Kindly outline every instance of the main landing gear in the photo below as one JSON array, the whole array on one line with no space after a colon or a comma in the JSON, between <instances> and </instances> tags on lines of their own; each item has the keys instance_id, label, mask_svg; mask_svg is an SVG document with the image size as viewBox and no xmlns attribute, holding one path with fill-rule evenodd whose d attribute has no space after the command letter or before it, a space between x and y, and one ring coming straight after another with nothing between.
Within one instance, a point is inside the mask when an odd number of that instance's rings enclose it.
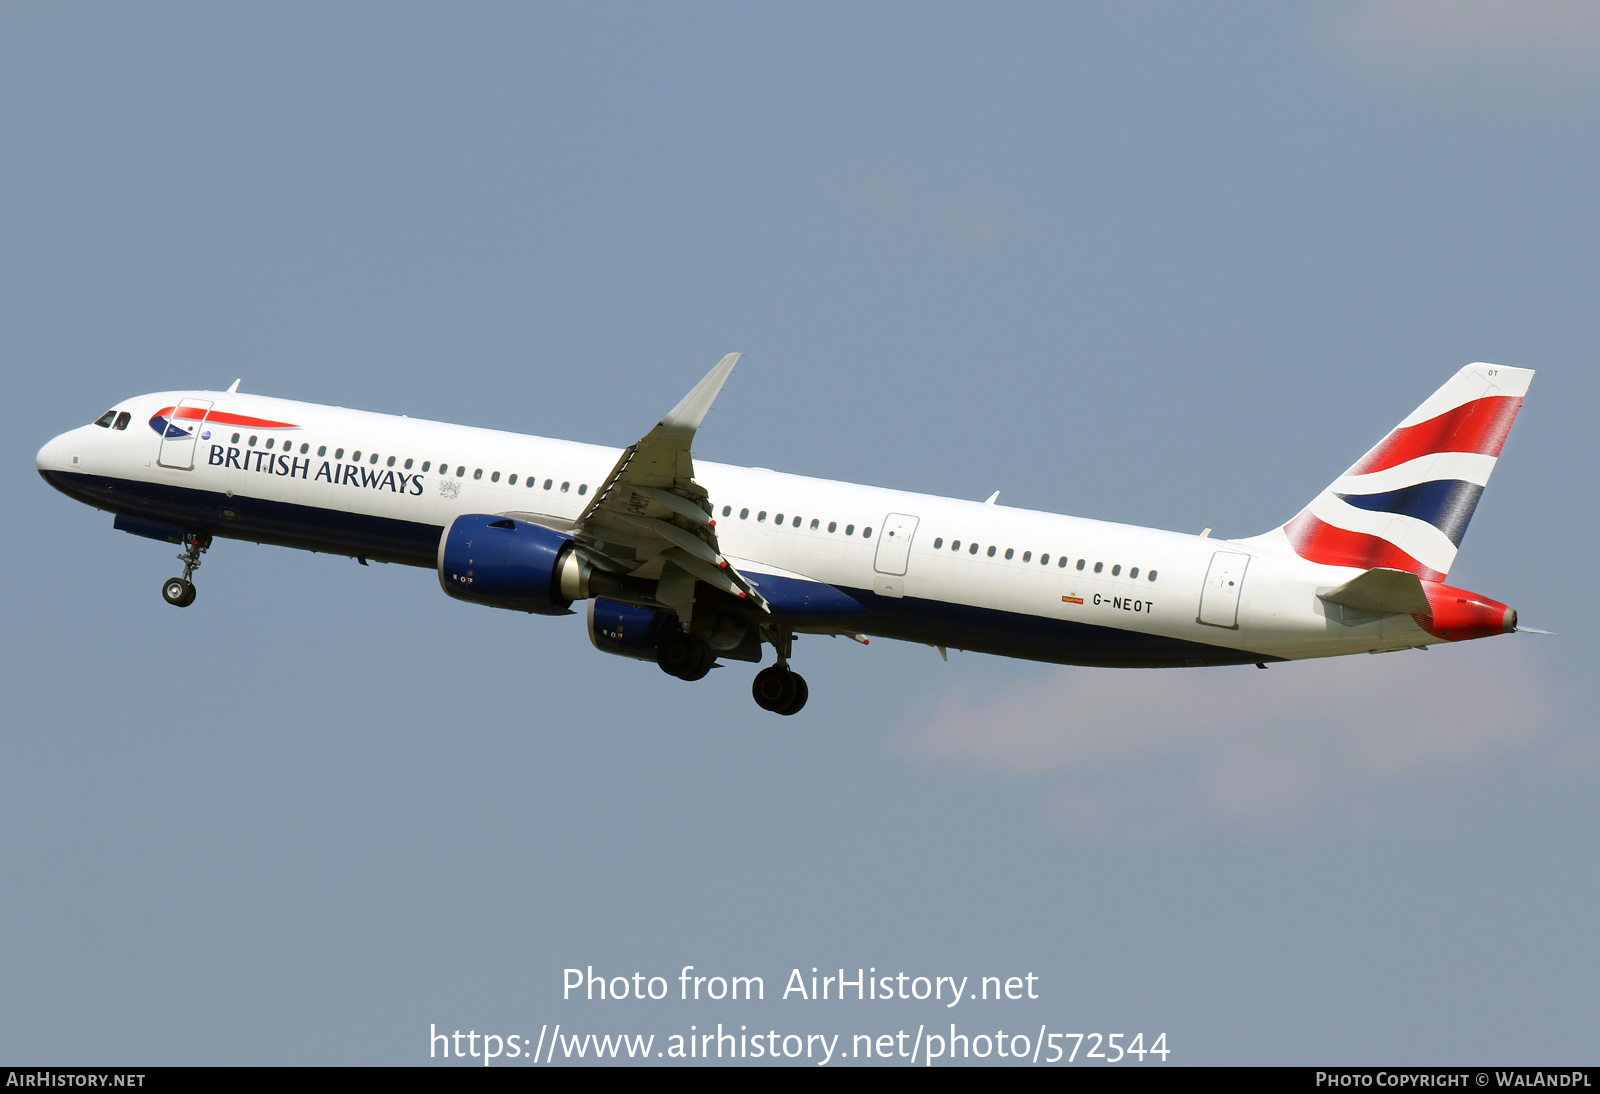
<instances>
[{"instance_id":1,"label":"main landing gear","mask_svg":"<svg viewBox=\"0 0 1600 1094\"><path fill-rule=\"evenodd\" d=\"M184 539L184 552L177 557L184 563L183 576L170 578L163 583L162 594L167 603L180 607L186 607L193 603L196 596L196 589L191 579L194 572L201 564L201 555L211 546L212 538L208 534L186 533Z\"/></svg>"},{"instance_id":2,"label":"main landing gear","mask_svg":"<svg viewBox=\"0 0 1600 1094\"><path fill-rule=\"evenodd\" d=\"M755 702L763 709L787 716L798 713L804 706L808 698L808 687L803 677L789 668L787 664L777 664L764 669L755 676L752 687L752 692Z\"/></svg>"},{"instance_id":3,"label":"main landing gear","mask_svg":"<svg viewBox=\"0 0 1600 1094\"><path fill-rule=\"evenodd\" d=\"M797 714L805 705L808 698L808 687L803 677L790 668L788 662L792 647L793 633L782 629L769 632L766 636L772 643L777 654L777 663L761 671L755 676L752 686L752 694L756 704L763 709L787 716Z\"/></svg>"},{"instance_id":4,"label":"main landing gear","mask_svg":"<svg viewBox=\"0 0 1600 1094\"><path fill-rule=\"evenodd\" d=\"M751 688L755 702L763 709L787 716L798 713L808 701L808 688L805 679L790 668L788 662L794 634L786 630L763 628L763 638L774 646L778 656L778 662L756 674ZM716 654L705 640L674 625L663 626L656 648L656 659L660 668L669 675L688 681L703 679L716 664Z\"/></svg>"},{"instance_id":5,"label":"main landing gear","mask_svg":"<svg viewBox=\"0 0 1600 1094\"><path fill-rule=\"evenodd\" d=\"M715 656L706 642L698 636L683 631L670 623L662 628L662 633L657 645L657 661L661 669L668 674L687 681L696 681L706 676L715 664Z\"/></svg>"}]
</instances>

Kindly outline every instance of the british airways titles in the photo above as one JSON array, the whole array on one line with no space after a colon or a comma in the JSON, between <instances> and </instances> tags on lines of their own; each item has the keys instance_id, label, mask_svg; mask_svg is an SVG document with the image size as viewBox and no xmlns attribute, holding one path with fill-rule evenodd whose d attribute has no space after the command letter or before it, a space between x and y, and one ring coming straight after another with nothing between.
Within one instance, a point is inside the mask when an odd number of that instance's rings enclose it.
<instances>
[{"instance_id":1,"label":"british airways titles","mask_svg":"<svg viewBox=\"0 0 1600 1094\"><path fill-rule=\"evenodd\" d=\"M310 458L302 459L289 453L258 450L243 451L234 446L210 445L208 465L227 467L286 477L298 477L310 481L322 480L330 483L377 490L386 489L399 494L423 495L423 475L323 459L313 475L311 470L316 461Z\"/></svg>"}]
</instances>

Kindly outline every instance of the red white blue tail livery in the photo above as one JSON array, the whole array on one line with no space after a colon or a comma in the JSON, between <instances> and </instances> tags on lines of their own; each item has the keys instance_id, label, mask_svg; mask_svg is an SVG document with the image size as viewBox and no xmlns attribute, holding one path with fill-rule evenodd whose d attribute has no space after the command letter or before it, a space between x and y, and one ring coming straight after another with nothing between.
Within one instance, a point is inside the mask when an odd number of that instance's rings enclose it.
<instances>
[{"instance_id":1,"label":"red white blue tail livery","mask_svg":"<svg viewBox=\"0 0 1600 1094\"><path fill-rule=\"evenodd\" d=\"M1478 363L1463 368L1282 529L1298 556L1324 565L1397 568L1431 581L1442 580L1448 573L1479 498L1487 483L1534 374L1531 370Z\"/></svg>"}]
</instances>

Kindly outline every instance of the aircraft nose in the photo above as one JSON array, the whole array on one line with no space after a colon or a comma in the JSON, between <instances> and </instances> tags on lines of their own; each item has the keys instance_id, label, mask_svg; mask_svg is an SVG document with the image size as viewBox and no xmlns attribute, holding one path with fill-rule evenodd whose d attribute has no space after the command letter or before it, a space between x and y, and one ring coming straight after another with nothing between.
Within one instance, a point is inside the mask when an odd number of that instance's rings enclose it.
<instances>
[{"instance_id":1,"label":"aircraft nose","mask_svg":"<svg viewBox=\"0 0 1600 1094\"><path fill-rule=\"evenodd\" d=\"M48 441L36 454L36 469L41 472L69 470L65 465L69 434L62 434Z\"/></svg>"}]
</instances>

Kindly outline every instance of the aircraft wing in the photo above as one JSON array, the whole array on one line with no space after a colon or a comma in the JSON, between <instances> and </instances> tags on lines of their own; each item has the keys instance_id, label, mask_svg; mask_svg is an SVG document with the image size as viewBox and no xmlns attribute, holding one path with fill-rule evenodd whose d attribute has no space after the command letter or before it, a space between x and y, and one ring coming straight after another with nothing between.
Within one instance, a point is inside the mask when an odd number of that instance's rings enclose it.
<instances>
[{"instance_id":1,"label":"aircraft wing","mask_svg":"<svg viewBox=\"0 0 1600 1094\"><path fill-rule=\"evenodd\" d=\"M713 510L706 490L695 481L691 447L696 431L741 355L733 352L724 357L651 431L626 449L571 531L591 564L610 571L657 581L657 600L677 611L686 625L691 618L697 581L771 611L753 585L724 558L717 540Z\"/></svg>"}]
</instances>

